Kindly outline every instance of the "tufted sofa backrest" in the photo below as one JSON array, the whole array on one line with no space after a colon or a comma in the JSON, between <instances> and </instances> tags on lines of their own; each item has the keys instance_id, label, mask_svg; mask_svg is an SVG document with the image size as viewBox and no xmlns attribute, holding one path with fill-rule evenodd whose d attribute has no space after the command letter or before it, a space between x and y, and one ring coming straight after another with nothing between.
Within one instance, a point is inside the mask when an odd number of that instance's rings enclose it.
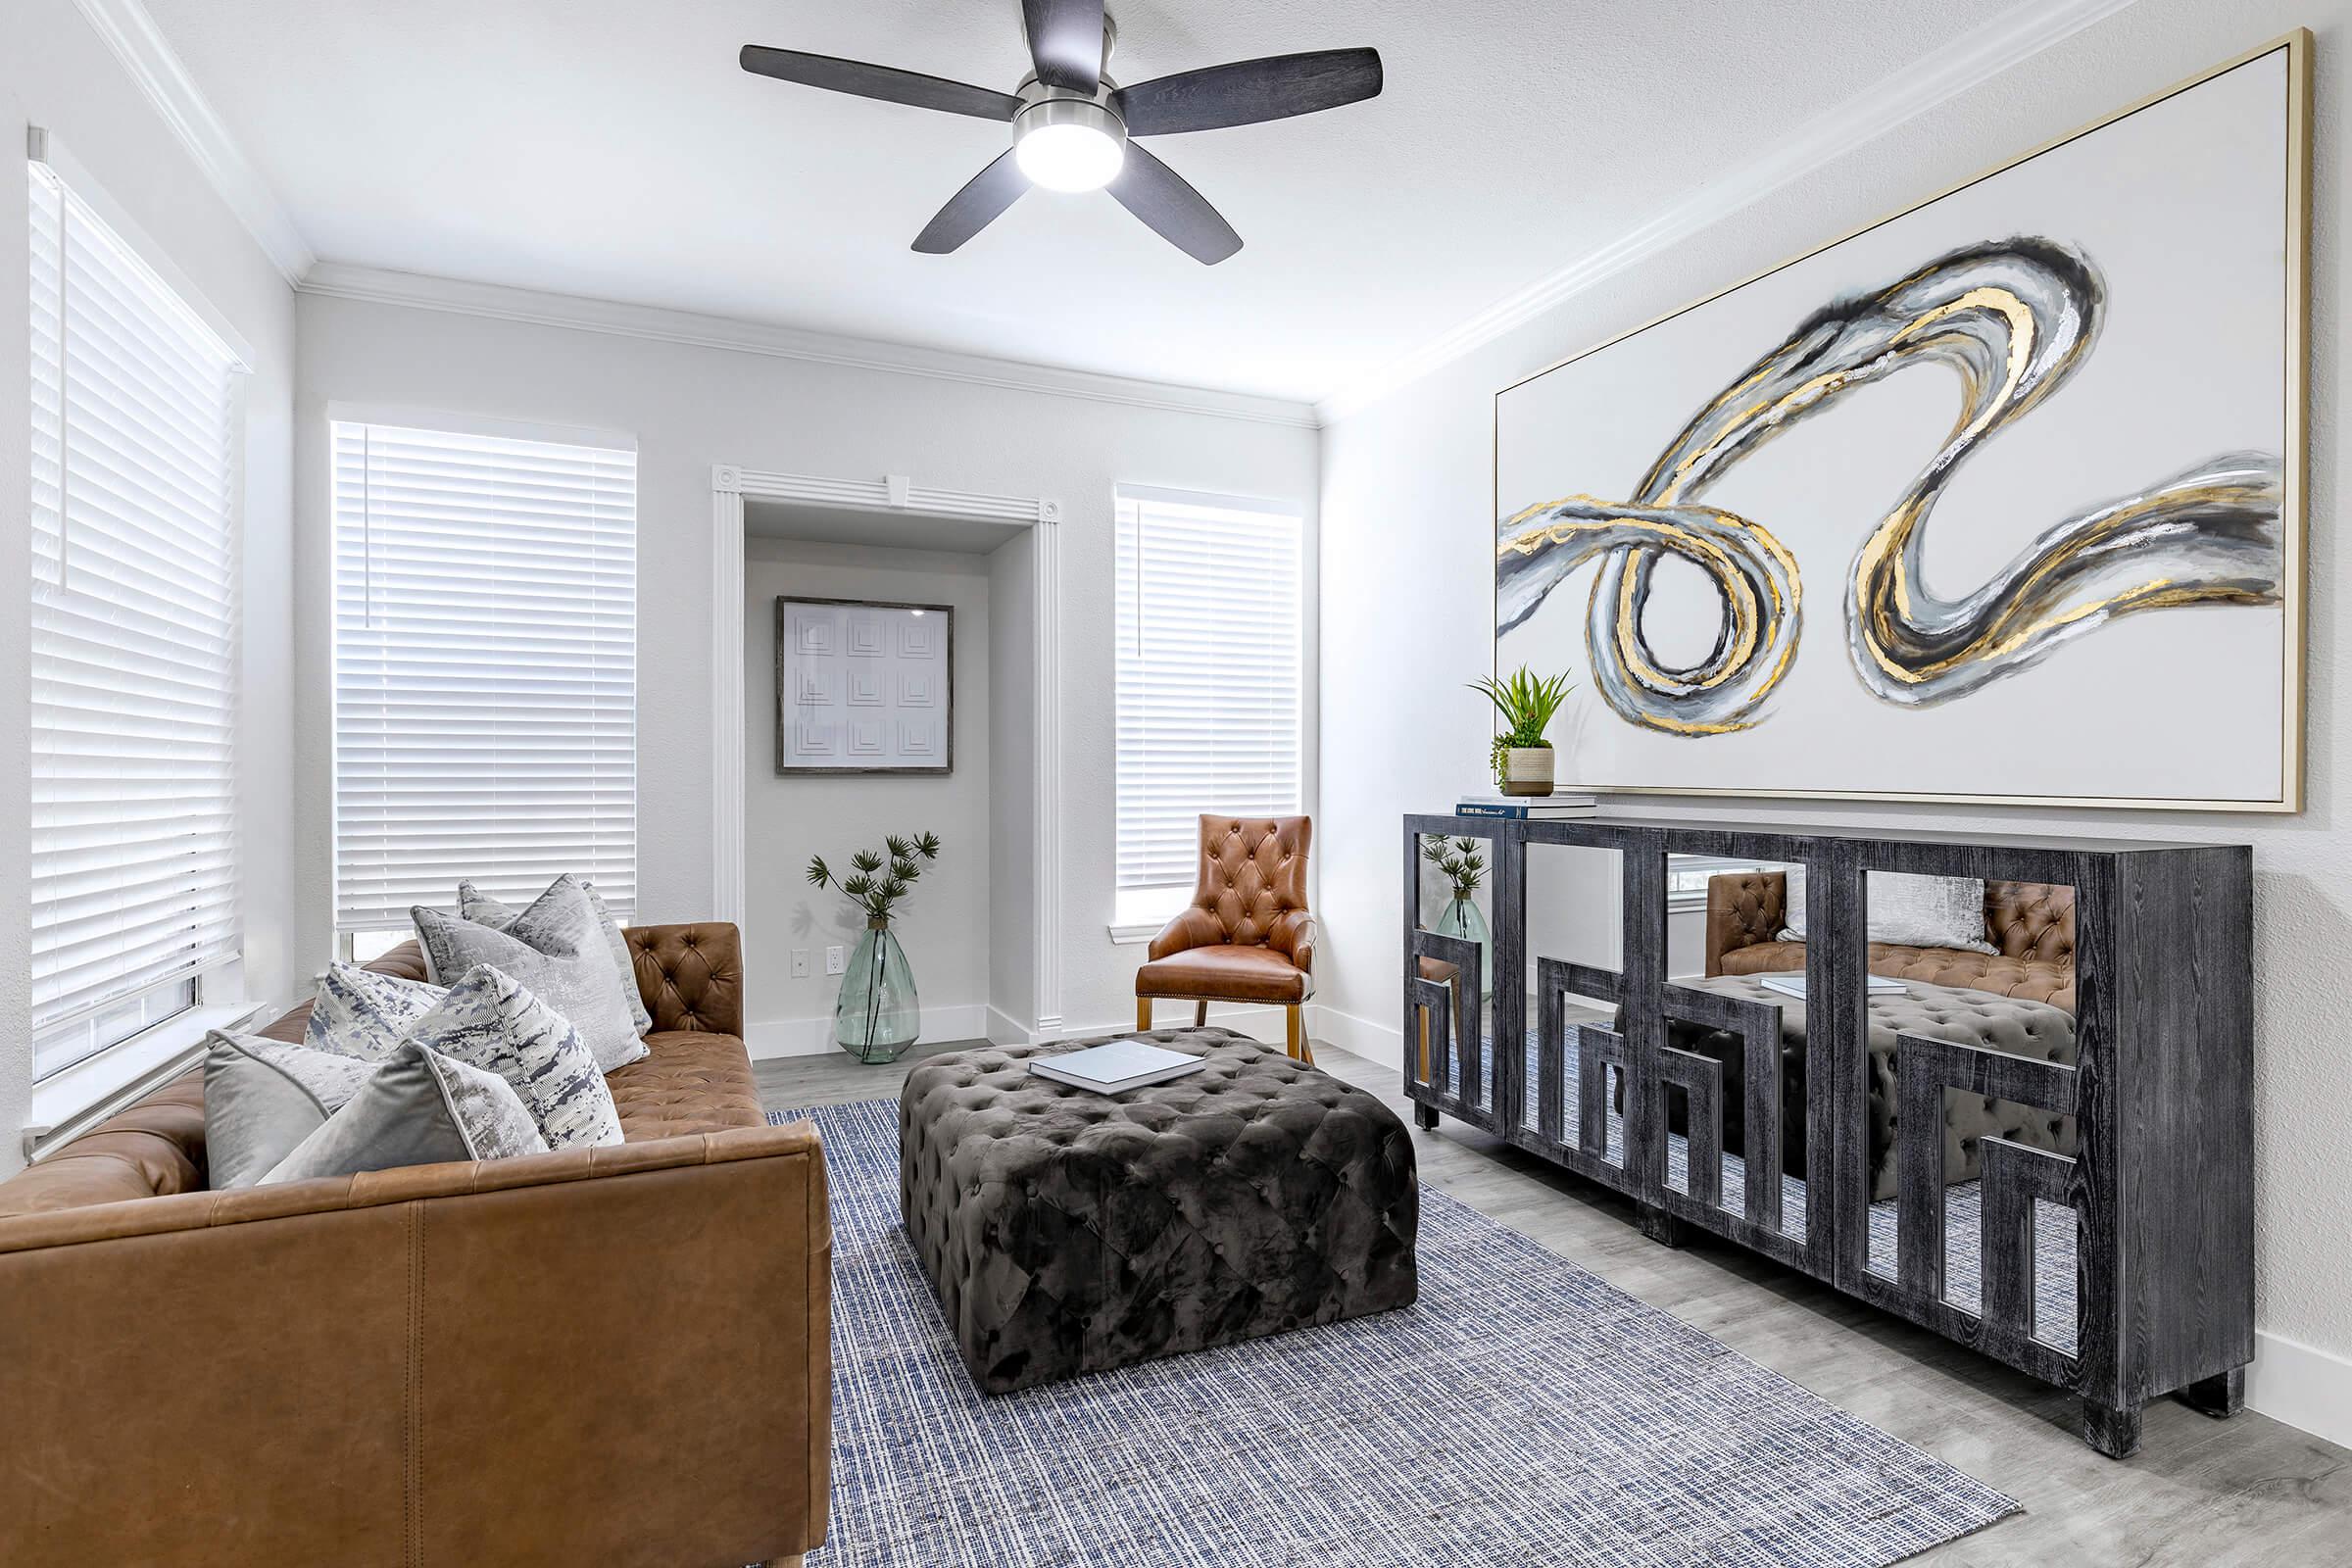
<instances>
[{"instance_id":1,"label":"tufted sofa backrest","mask_svg":"<svg viewBox=\"0 0 2352 1568\"><path fill-rule=\"evenodd\" d=\"M1306 909L1306 873L1311 825L1309 817L1245 818L1202 814L1200 821L1200 863L1194 905L1216 917L1227 944L1250 946L1268 943L1277 917L1289 911Z\"/></svg>"},{"instance_id":2,"label":"tufted sofa backrest","mask_svg":"<svg viewBox=\"0 0 2352 1568\"><path fill-rule=\"evenodd\" d=\"M2006 957L2071 963L2076 947L2075 889L2070 886L2026 882L1988 880L1985 885L1986 939Z\"/></svg>"},{"instance_id":3,"label":"tufted sofa backrest","mask_svg":"<svg viewBox=\"0 0 2352 1568\"><path fill-rule=\"evenodd\" d=\"M624 934L634 964L641 996L652 1018L654 1032L694 1031L741 1037L743 973L739 928L728 922L702 922L624 929Z\"/></svg>"}]
</instances>

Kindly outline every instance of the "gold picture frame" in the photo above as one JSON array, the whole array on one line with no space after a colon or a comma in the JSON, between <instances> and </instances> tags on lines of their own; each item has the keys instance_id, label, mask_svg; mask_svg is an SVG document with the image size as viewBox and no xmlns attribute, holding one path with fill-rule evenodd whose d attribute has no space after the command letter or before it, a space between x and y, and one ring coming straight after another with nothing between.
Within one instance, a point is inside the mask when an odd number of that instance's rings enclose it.
<instances>
[{"instance_id":1,"label":"gold picture frame","mask_svg":"<svg viewBox=\"0 0 2352 1568\"><path fill-rule=\"evenodd\" d=\"M1490 573L1490 671L1499 674L1499 566L1494 530L1501 518L1500 468L1502 399L1534 381L2104 128L2281 49L2286 52L2286 219L2284 450L2280 454L2281 760L2279 797L2274 800L1750 788L1595 783L1593 789L1612 795L2166 810L2292 813L2304 809L2305 777L2309 368L2310 189L2312 150L2312 33L2299 27L1891 212L1542 368L1494 392L1491 427L1489 517L1484 547Z\"/></svg>"}]
</instances>

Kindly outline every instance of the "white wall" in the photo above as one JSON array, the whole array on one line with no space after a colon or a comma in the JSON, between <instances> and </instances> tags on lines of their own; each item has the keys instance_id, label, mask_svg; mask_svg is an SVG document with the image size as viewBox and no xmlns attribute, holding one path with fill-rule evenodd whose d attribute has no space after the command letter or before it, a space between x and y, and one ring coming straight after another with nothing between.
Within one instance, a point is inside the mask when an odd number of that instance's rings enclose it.
<instances>
[{"instance_id":1,"label":"white wall","mask_svg":"<svg viewBox=\"0 0 2352 1568\"><path fill-rule=\"evenodd\" d=\"M1492 394L1533 371L1906 205L2301 24L2318 33L2310 587L2310 808L2298 817L1759 805L1730 808L1769 819L2035 832L2090 828L2135 836L2218 838L2254 844L2257 873L2258 1316L2265 1338L2253 1384L2257 1406L2345 1441L2352 1432L2352 1213L2340 1175L2352 1165L2352 1058L2341 1024L2352 982L2352 843L2342 832L2346 693L2334 666L2347 624L2339 539L2346 256L2340 241L2347 166L2341 108L2352 74L2352 3L2342 0L2146 0L1718 223L1706 233L1574 297L1551 314L1328 429L1324 455L1324 766L1363 787L1325 802L1323 1000L1336 1011L1324 1027L1388 1052L1396 1024L1398 813L1440 807L1478 782L1489 735L1485 712L1459 686L1489 667ZM1725 810L1720 801L1680 808L1700 815Z\"/></svg>"},{"instance_id":2,"label":"white wall","mask_svg":"<svg viewBox=\"0 0 2352 1568\"><path fill-rule=\"evenodd\" d=\"M717 461L755 468L862 478L905 473L922 485L1059 500L1060 578L1063 1015L1073 1027L1130 1017L1135 951L1108 942L1112 874L1112 488L1125 481L1297 500L1312 521L1319 461L1312 428L1119 402L379 303L305 295L301 300L296 413L296 645L303 659L298 710L298 901L314 959L329 945L326 412L329 401L385 404L632 432L639 442L640 915L652 921L708 915L712 888L710 755L710 466ZM771 976L747 977L756 1017Z\"/></svg>"},{"instance_id":3,"label":"white wall","mask_svg":"<svg viewBox=\"0 0 2352 1568\"><path fill-rule=\"evenodd\" d=\"M292 291L70 0L15 0L0 11L0 127L16 150L28 123L47 127L245 339L255 359L249 383L242 521L244 648L238 752L243 906L248 991L259 1000L289 1001L300 978L292 935L290 802L289 470L294 315ZM0 621L0 819L19 825L0 844L0 952L16 956L0 968L0 1176L18 1167L30 1089L27 867L29 659L26 610L21 599ZM0 316L0 550L22 569L30 561L26 509L29 454L26 172L14 150L0 161L0 300L14 302ZM10 572L5 591L22 595L24 580Z\"/></svg>"},{"instance_id":4,"label":"white wall","mask_svg":"<svg viewBox=\"0 0 2352 1568\"><path fill-rule=\"evenodd\" d=\"M745 937L747 971L759 976L746 1040L756 1055L829 1050L832 1009L842 979L825 973L825 947L853 948L864 930L863 912L840 895L809 886L802 871L813 853L844 876L856 849L880 849L885 835L936 831L944 842L894 920L923 1003L925 1041L984 1035L990 981L992 638L990 557L754 538L746 546L746 843L749 861ZM949 605L954 609L954 770L948 775L778 776L774 767L776 743L774 600L786 596ZM809 976L791 976L792 951L808 952Z\"/></svg>"}]
</instances>

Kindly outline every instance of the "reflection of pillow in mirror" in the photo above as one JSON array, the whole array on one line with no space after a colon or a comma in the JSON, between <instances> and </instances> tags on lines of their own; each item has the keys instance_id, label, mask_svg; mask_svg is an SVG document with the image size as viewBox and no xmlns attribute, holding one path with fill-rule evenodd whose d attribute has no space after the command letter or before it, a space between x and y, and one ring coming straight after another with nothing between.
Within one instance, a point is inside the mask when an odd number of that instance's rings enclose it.
<instances>
[{"instance_id":1,"label":"reflection of pillow in mirror","mask_svg":"<svg viewBox=\"0 0 2352 1568\"><path fill-rule=\"evenodd\" d=\"M1984 884L1979 879L1873 871L1867 874L1868 941L1917 947L1940 947L1992 955L1998 951L1987 939L1984 907ZM1786 872L1786 925L1776 939L1787 942L1804 942L1806 918L1804 869L1793 865Z\"/></svg>"}]
</instances>

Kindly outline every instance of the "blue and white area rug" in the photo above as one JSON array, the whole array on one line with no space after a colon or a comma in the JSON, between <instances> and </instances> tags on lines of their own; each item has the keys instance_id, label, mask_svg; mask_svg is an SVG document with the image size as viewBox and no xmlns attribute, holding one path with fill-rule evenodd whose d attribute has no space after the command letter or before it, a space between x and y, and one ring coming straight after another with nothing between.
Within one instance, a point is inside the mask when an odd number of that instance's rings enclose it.
<instances>
[{"instance_id":1,"label":"blue and white area rug","mask_svg":"<svg viewBox=\"0 0 2352 1568\"><path fill-rule=\"evenodd\" d=\"M830 1533L809 1568L1878 1568L2013 1514L2014 1500L1891 1438L1437 1191L1423 1187L1416 1306L995 1397L974 1391L900 1223L896 1104L871 1102L769 1117L814 1120L824 1141L833 1200L835 1411Z\"/></svg>"}]
</instances>

